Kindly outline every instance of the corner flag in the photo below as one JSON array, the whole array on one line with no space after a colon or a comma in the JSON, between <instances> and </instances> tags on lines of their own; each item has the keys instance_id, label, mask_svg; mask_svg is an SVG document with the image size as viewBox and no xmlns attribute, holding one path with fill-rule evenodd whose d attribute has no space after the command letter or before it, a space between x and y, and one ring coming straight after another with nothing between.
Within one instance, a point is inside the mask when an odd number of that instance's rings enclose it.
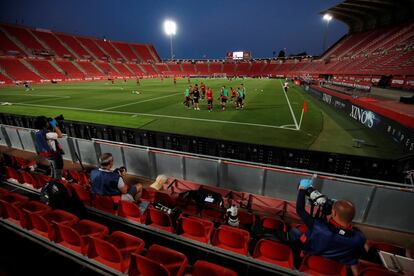
<instances>
[{"instance_id":1,"label":"corner flag","mask_svg":"<svg viewBox=\"0 0 414 276\"><path fill-rule=\"evenodd\" d=\"M303 112L306 113L307 109L307 105L305 100L303 106Z\"/></svg>"}]
</instances>

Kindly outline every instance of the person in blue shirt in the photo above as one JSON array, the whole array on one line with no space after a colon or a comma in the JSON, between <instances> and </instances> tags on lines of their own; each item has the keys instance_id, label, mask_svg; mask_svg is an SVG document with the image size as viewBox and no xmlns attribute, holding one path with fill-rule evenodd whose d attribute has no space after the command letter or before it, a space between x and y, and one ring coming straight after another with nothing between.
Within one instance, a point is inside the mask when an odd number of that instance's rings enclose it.
<instances>
[{"instance_id":1,"label":"person in blue shirt","mask_svg":"<svg viewBox=\"0 0 414 276\"><path fill-rule=\"evenodd\" d=\"M141 196L142 192L142 185L140 184L133 185L129 187L124 181L120 174L111 170L113 165L113 157L111 153L105 153L100 156L99 160L100 164L100 168L91 171L90 178L91 176L91 189L92 193L100 195L109 196L115 196L120 195L122 200L129 201L138 201Z\"/></svg>"},{"instance_id":2,"label":"person in blue shirt","mask_svg":"<svg viewBox=\"0 0 414 276\"><path fill-rule=\"evenodd\" d=\"M358 229L353 227L352 224L356 211L353 203L347 200L339 200L335 201L332 207L332 213L329 219L317 219L311 216L305 209L305 200L307 191L312 185L312 180L308 179L301 179L299 187L296 205L296 211L299 216L308 229L306 233L301 233L297 228L292 228L289 233L290 239L299 243L301 249L305 255L319 255L346 265L351 268L355 276L358 272L357 271L358 258L364 251L364 246L366 239L363 233Z\"/></svg>"},{"instance_id":3,"label":"person in blue shirt","mask_svg":"<svg viewBox=\"0 0 414 276\"><path fill-rule=\"evenodd\" d=\"M54 119L50 120L44 116L39 116L34 120L34 125L37 130L35 133L35 138L36 150L39 156L40 157L44 158L48 161L50 168L50 177L57 179L61 179L64 164L62 156L64 153L58 141L58 138L62 138L63 134L58 126L58 122Z\"/></svg>"}]
</instances>

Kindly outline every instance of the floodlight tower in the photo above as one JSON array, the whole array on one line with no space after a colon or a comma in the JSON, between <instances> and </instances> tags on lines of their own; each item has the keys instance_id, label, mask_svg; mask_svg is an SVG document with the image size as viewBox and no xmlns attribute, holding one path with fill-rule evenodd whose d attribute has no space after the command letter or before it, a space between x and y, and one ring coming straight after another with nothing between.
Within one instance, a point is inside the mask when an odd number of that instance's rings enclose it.
<instances>
[{"instance_id":1,"label":"floodlight tower","mask_svg":"<svg viewBox=\"0 0 414 276\"><path fill-rule=\"evenodd\" d=\"M323 41L323 53L325 52L326 48L327 39L328 33L328 29L330 21L333 19L332 15L328 14L324 14L323 19L326 23L326 28Z\"/></svg>"},{"instance_id":2,"label":"floodlight tower","mask_svg":"<svg viewBox=\"0 0 414 276\"><path fill-rule=\"evenodd\" d=\"M176 33L176 28L177 30L176 24L174 21L170 20L165 20L164 23L164 30L166 34L170 37L170 49L171 59L172 61L174 56L173 53L173 47L172 38Z\"/></svg>"}]
</instances>

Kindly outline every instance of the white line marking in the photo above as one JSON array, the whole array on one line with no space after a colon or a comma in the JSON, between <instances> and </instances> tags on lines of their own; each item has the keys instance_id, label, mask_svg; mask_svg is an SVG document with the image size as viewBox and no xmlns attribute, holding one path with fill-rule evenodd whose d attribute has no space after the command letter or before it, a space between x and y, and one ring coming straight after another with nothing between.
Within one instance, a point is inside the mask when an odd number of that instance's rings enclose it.
<instances>
[{"instance_id":1,"label":"white line marking","mask_svg":"<svg viewBox=\"0 0 414 276\"><path fill-rule=\"evenodd\" d=\"M101 111L106 111L123 107L131 105L138 104L142 103L156 100L173 96L180 94L182 94L181 91L180 93L176 93L164 96L153 98L145 100L134 102L126 104L110 107L104 109L98 110Z\"/></svg>"},{"instance_id":2,"label":"white line marking","mask_svg":"<svg viewBox=\"0 0 414 276\"><path fill-rule=\"evenodd\" d=\"M74 110L92 112L97 112L113 114L134 115L153 117L166 118L186 120L194 121L209 122L228 124L241 125L269 128L280 129L286 129L294 131L298 131L297 127L296 129L291 128L278 126L259 124L243 122L224 121L218 120L206 119L186 117L174 116L157 114L145 113L124 112L120 111L98 110L82 108L70 107L59 106L47 105L27 104L23 103L11 103L15 105L28 106L44 108L53 108L70 110Z\"/></svg>"},{"instance_id":3,"label":"white line marking","mask_svg":"<svg viewBox=\"0 0 414 276\"><path fill-rule=\"evenodd\" d=\"M0 92L0 96L15 96L32 97L45 97L62 98L71 98L71 96L51 95L37 94L21 94L13 93L15 94L9 93L5 93L7 94L1 93Z\"/></svg>"},{"instance_id":4,"label":"white line marking","mask_svg":"<svg viewBox=\"0 0 414 276\"><path fill-rule=\"evenodd\" d=\"M304 109L302 109L302 111L299 124L299 131L301 126L301 125L304 113Z\"/></svg>"},{"instance_id":5,"label":"white line marking","mask_svg":"<svg viewBox=\"0 0 414 276\"><path fill-rule=\"evenodd\" d=\"M286 93L283 87L282 81L280 79L280 85L281 83L282 90L286 98L291 114L296 128L297 130L299 127L297 121L292 108L290 102Z\"/></svg>"}]
</instances>

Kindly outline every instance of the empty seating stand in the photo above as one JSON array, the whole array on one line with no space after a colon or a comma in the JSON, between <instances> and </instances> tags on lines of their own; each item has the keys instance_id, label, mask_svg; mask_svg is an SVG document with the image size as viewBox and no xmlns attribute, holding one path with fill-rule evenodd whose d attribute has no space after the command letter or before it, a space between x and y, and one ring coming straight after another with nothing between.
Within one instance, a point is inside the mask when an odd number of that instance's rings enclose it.
<instances>
[{"instance_id":1,"label":"empty seating stand","mask_svg":"<svg viewBox=\"0 0 414 276\"><path fill-rule=\"evenodd\" d=\"M114 231L111 235L104 239L97 237L90 237L90 243L88 249L88 257L93 259L117 270L123 273L127 272L130 265L130 256L132 252L138 254L142 252L145 246L144 241L139 238L120 231Z\"/></svg>"},{"instance_id":2,"label":"empty seating stand","mask_svg":"<svg viewBox=\"0 0 414 276\"><path fill-rule=\"evenodd\" d=\"M148 251L145 256L134 254L133 255L129 272L129 276L140 275L175 275L182 276L188 263L187 257L183 254L174 250L155 244L148 249Z\"/></svg>"},{"instance_id":3,"label":"empty seating stand","mask_svg":"<svg viewBox=\"0 0 414 276\"><path fill-rule=\"evenodd\" d=\"M248 255L248 246L250 238L250 233L244 230L235 228L230 226L222 225L215 232L212 241L213 245L223 249L229 250L236 253L244 255Z\"/></svg>"}]
</instances>

